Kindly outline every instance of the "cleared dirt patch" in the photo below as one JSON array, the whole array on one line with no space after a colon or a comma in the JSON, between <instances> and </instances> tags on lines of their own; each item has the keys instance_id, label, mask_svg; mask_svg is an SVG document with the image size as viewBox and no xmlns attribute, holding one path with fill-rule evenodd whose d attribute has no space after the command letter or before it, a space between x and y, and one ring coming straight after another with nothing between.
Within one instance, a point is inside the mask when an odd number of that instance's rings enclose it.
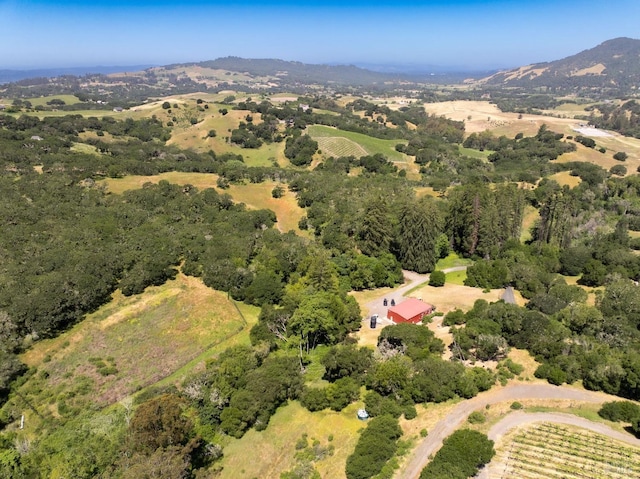
<instances>
[{"instance_id":1,"label":"cleared dirt patch","mask_svg":"<svg viewBox=\"0 0 640 479\"><path fill-rule=\"evenodd\" d=\"M574 127L573 130L585 136L592 137L613 137L614 135L607 131L596 128L590 127Z\"/></svg>"}]
</instances>

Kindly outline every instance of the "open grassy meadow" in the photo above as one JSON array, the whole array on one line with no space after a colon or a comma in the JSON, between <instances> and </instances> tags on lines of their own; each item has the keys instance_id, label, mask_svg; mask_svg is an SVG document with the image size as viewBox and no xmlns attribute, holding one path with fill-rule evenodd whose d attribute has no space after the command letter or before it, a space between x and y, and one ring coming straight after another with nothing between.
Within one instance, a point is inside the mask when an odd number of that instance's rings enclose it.
<instances>
[{"instance_id":1,"label":"open grassy meadow","mask_svg":"<svg viewBox=\"0 0 640 479\"><path fill-rule=\"evenodd\" d=\"M580 177L576 176L572 176L569 171L563 171L550 176L549 178L554 180L562 186L568 186L572 188L579 185L581 181Z\"/></svg>"},{"instance_id":2,"label":"open grassy meadow","mask_svg":"<svg viewBox=\"0 0 640 479\"><path fill-rule=\"evenodd\" d=\"M177 278L160 287L149 287L143 294L126 297L117 291L111 302L104 306L67 332L54 339L39 342L21 357L27 365L38 367L39 374L32 379L41 382L41 389L32 401L37 404L45 404L52 400L60 407L61 400L73 404L89 400L103 406L111 404L170 375L208 350L229 340L248 327L248 322L253 323L258 315L251 315L247 321L226 294L209 289L198 279L179 274ZM28 381L25 385L25 395L38 391Z\"/></svg>"},{"instance_id":3,"label":"open grassy meadow","mask_svg":"<svg viewBox=\"0 0 640 479\"><path fill-rule=\"evenodd\" d=\"M223 479L279 478L281 473L292 469L296 464L296 443L307 433L309 446L316 440L322 448L333 446L333 453L314 463L322 478L343 478L347 457L353 452L359 436L358 432L367 425L356 418L356 410L361 407L363 403L353 403L340 412L327 410L311 413L304 408L296 401L292 401L288 405L281 407L271 419L268 428L263 431L250 430L239 440L233 439L225 448L225 454L221 463L223 468L218 478Z\"/></svg>"},{"instance_id":4,"label":"open grassy meadow","mask_svg":"<svg viewBox=\"0 0 640 479\"><path fill-rule=\"evenodd\" d=\"M287 232L291 230L301 233L298 227L298 223L305 213L298 205L294 194L285 189L284 195L280 198L273 198L271 192L279 183L268 181L258 184L252 183L240 185L232 185L227 189L223 190L215 186L218 176L214 174L200 173L169 172L151 176L128 176L121 178L111 178L103 180L109 192L121 195L124 191L141 188L145 183L157 183L162 180L182 185L190 184L200 189L214 188L220 193L228 193L236 202L243 203L250 209L270 209L275 212L278 219L277 227L283 232Z\"/></svg>"},{"instance_id":5,"label":"open grassy meadow","mask_svg":"<svg viewBox=\"0 0 640 479\"><path fill-rule=\"evenodd\" d=\"M533 228L540 216L538 210L531 205L527 205L525 208L522 227L521 230L520 240L524 242L532 238L531 229Z\"/></svg>"},{"instance_id":6,"label":"open grassy meadow","mask_svg":"<svg viewBox=\"0 0 640 479\"><path fill-rule=\"evenodd\" d=\"M504 290L500 289L491 290L485 293L480 289L451 283L447 282L443 287L434 287L425 285L411 292L409 296L418 298L428 303L435 305L437 311L446 313L457 308L461 309L465 311L471 309L476 300L483 299L489 302L494 302L500 300Z\"/></svg>"},{"instance_id":7,"label":"open grassy meadow","mask_svg":"<svg viewBox=\"0 0 640 479\"><path fill-rule=\"evenodd\" d=\"M298 206L295 194L289 191L285 187L285 194L280 198L273 198L271 192L278 183L269 181L258 184L232 185L226 191L237 201L244 203L249 207L253 209L261 209L265 208L270 209L275 212L278 219L277 227L283 232L287 232L291 230L301 233L298 227L298 223L305 214L304 210Z\"/></svg>"},{"instance_id":8,"label":"open grassy meadow","mask_svg":"<svg viewBox=\"0 0 640 479\"><path fill-rule=\"evenodd\" d=\"M473 265L474 261L468 258L461 257L455 253L451 253L446 257L441 259L436 263L435 270L443 270L451 268L469 266Z\"/></svg>"},{"instance_id":9,"label":"open grassy meadow","mask_svg":"<svg viewBox=\"0 0 640 479\"><path fill-rule=\"evenodd\" d=\"M62 94L58 95L54 95L38 97L31 98L25 99L32 104L33 107L40 106L48 106L48 102L55 100L62 100L65 104L70 105L75 104L81 102L75 95L67 94Z\"/></svg>"}]
</instances>

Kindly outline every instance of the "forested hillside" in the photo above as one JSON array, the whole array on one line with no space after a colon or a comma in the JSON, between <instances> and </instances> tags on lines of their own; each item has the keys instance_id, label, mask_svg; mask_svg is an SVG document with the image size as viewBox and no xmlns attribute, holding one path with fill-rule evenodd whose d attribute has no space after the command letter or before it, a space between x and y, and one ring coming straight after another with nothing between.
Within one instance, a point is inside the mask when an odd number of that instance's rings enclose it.
<instances>
[{"instance_id":1,"label":"forested hillside","mask_svg":"<svg viewBox=\"0 0 640 479\"><path fill-rule=\"evenodd\" d=\"M251 430L266 431L274 414L289 402L298 401L312 416L326 410L341 411L360 401L374 418L348 452L342 451L346 478L365 478L393 472L393 457L405 447L397 419L413 420L418 406L473 396L517 375L518 366L504 361L511 347L528 350L541 365L535 375L555 384L581 382L585 387L640 400L640 259L635 250L640 250L640 177L579 160L587 148L585 137L569 138L542 125L533 136L465 132L465 123L426 113L420 104L393 106L356 97L340 103L337 98L315 95L284 102L229 97L222 104L189 98L179 108L195 115L181 123L175 101L163 103L150 117L36 116L29 109L0 116L0 222L0 332L2 364L0 379L0 475L19 478L70 477L217 477L228 446ZM200 363L177 362L182 371L166 370L161 383L138 382L98 398L94 390L108 378L119 378L119 357L100 344L100 354L64 371L60 364L72 350L86 315L101 311L117 297L143 297L149 289L186 276L221 294L244 321L244 339L218 343ZM465 285L482 289L514 286L526 300L526 306L478 301L470 311L450 311L444 322L454 327L450 361L443 359L445 344L423 325L401 324L383 328L374 349L356 344L364 313L352 292L393 287L403 282L402 269L428 274L451 252L474 261L465 274ZM279 231L275 212L239 203L229 192L233 188L273 182L272 198L292 197L304 213L296 231ZM310 125L395 142L395 162L379 152L333 157L321 151ZM171 171L211 175L211 188L157 181L117 194L110 191L104 180L153 175ZM336 452L331 438L308 445L306 437L296 446L295 465L281 477L318 477L317 463ZM228 128L195 137L200 143L222 136L225 151L167 145L176 135L213 119ZM28 356L42 341L69 338L38 362ZM275 146L283 153L256 167L248 154ZM572 189L549 177L565 171L578 183ZM185 322L161 338L169 343L189 328ZM502 361L497 369L473 367L472 361ZM151 345L141 340L130 354L144 356ZM255 320L247 321L245 307L255 311ZM142 321L135 313L122 324ZM23 414L27 417L27 429L19 428Z\"/></svg>"}]
</instances>

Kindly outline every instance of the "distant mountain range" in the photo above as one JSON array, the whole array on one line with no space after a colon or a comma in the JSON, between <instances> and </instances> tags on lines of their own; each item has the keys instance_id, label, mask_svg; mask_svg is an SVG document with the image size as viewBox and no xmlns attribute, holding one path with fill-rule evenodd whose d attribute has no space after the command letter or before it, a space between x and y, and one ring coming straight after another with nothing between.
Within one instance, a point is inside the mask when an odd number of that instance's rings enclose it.
<instances>
[{"instance_id":1,"label":"distant mountain range","mask_svg":"<svg viewBox=\"0 0 640 479\"><path fill-rule=\"evenodd\" d=\"M633 91L640 85L640 40L628 38L616 38L605 42L595 47L560 60L544 63L535 64L499 72L480 81L484 84L509 87L536 88L545 87L559 91L582 89L602 89L623 92Z\"/></svg>"},{"instance_id":2,"label":"distant mountain range","mask_svg":"<svg viewBox=\"0 0 640 479\"><path fill-rule=\"evenodd\" d=\"M78 90L79 83L69 77L100 75L111 73L136 72L138 77L136 89L142 95L197 91L220 87L251 89L306 88L312 85L341 86L379 86L401 83L459 83L467 79L481 87L515 87L527 92L545 90L552 93L579 92L596 92L602 95L615 95L637 93L640 82L640 39L618 38L607 41L596 47L560 60L515 68L489 75L476 72L450 72L434 67L413 65L373 64L362 64L365 68L352 65L322 65L272 59L248 59L231 56L210 61L169 65L162 67L139 66L87 67L14 71L16 70L0 70L0 83L12 82L15 87L22 85L21 80L36 78L59 78L46 82L52 89L56 85L70 91ZM130 75L116 81L131 81ZM101 82L110 82L103 78Z\"/></svg>"}]
</instances>

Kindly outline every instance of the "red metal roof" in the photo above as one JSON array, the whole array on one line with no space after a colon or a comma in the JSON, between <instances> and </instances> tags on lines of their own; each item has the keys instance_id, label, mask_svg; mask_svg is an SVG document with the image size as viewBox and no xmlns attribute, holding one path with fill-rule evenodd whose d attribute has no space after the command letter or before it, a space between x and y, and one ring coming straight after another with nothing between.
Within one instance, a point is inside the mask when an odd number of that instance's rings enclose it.
<instances>
[{"instance_id":1,"label":"red metal roof","mask_svg":"<svg viewBox=\"0 0 640 479\"><path fill-rule=\"evenodd\" d=\"M393 312L407 319L413 318L417 315L424 313L429 312L435 308L433 306L415 298L409 298L404 301L400 303L395 306L389 308L388 312Z\"/></svg>"}]
</instances>

